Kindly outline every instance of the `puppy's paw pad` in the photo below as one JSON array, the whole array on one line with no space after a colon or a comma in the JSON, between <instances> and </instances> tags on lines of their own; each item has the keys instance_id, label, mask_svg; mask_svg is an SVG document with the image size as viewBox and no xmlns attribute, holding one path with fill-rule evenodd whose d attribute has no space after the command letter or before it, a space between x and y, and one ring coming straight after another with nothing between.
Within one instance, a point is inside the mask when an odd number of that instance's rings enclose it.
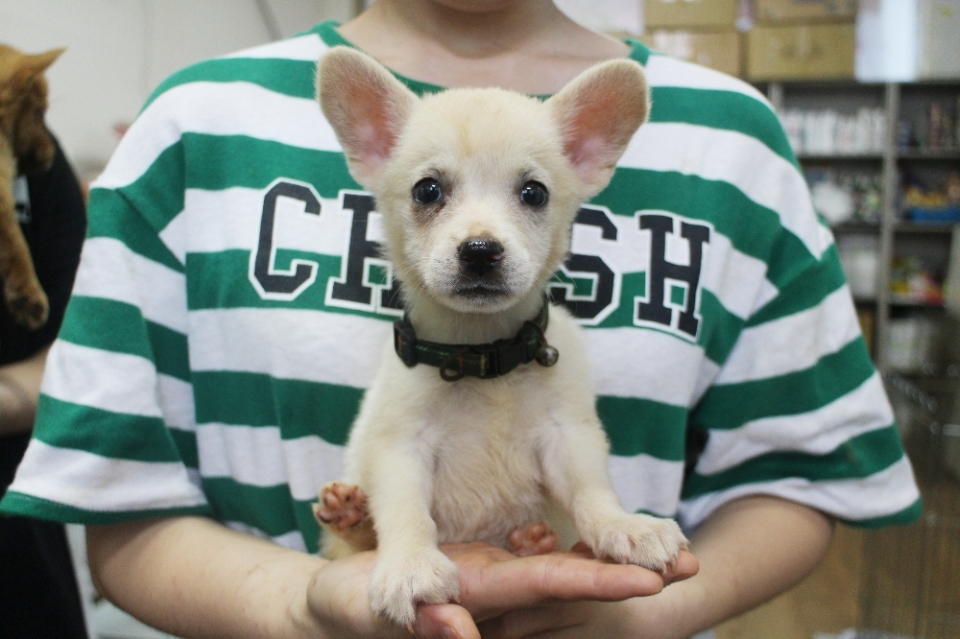
<instances>
[{"instance_id":1,"label":"puppy's paw pad","mask_svg":"<svg viewBox=\"0 0 960 639\"><path fill-rule=\"evenodd\" d=\"M632 563L662 573L675 566L680 551L688 547L688 542L675 520L637 514L625 516L603 526L595 543L590 545L598 556L608 558L620 563Z\"/></svg>"},{"instance_id":2,"label":"puppy's paw pad","mask_svg":"<svg viewBox=\"0 0 960 639\"><path fill-rule=\"evenodd\" d=\"M365 521L369 516L366 495L360 487L350 484L335 481L327 484L320 489L319 502L313 506L314 515L321 524L325 524L341 532L356 526Z\"/></svg>"},{"instance_id":3,"label":"puppy's paw pad","mask_svg":"<svg viewBox=\"0 0 960 639\"><path fill-rule=\"evenodd\" d=\"M406 555L395 557L382 555L378 559L371 577L368 593L371 607L374 613L404 626L414 623L417 604L423 603L446 603L459 601L459 579L457 566L445 555L435 548L424 548Z\"/></svg>"},{"instance_id":4,"label":"puppy's paw pad","mask_svg":"<svg viewBox=\"0 0 960 639\"><path fill-rule=\"evenodd\" d=\"M519 557L523 557L550 553L557 547L558 539L546 522L538 522L524 527L518 527L511 532L508 538L508 543L512 552Z\"/></svg>"}]
</instances>

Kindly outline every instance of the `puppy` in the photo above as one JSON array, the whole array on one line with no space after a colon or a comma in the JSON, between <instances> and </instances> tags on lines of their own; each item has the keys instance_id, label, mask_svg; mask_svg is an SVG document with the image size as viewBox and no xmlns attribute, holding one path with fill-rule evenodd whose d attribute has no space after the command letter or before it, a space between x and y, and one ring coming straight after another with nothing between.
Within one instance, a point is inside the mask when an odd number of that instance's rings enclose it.
<instances>
[{"instance_id":1,"label":"puppy","mask_svg":"<svg viewBox=\"0 0 960 639\"><path fill-rule=\"evenodd\" d=\"M13 183L18 173L26 175L48 169L54 158L55 148L43 121L47 105L47 84L43 74L64 50L58 49L35 55L24 54L8 46L0 44L0 277L3 281L5 301L14 321L30 329L37 329L45 324L49 310L47 298L36 276L30 254L17 219L13 194Z\"/></svg>"},{"instance_id":2,"label":"puppy","mask_svg":"<svg viewBox=\"0 0 960 639\"><path fill-rule=\"evenodd\" d=\"M318 70L318 96L323 111L343 147L352 176L375 196L386 234L383 247L402 286L406 314L363 401L347 445L344 482L324 486L315 513L330 535L324 535L324 553L331 558L376 547L377 555L368 595L374 612L402 624L412 624L417 604L457 601L459 592L457 566L436 547L443 542L485 541L510 548L530 524L548 516L557 531L570 527L600 557L664 572L688 543L674 521L625 512L611 486L607 470L608 443L596 413L586 351L575 321L561 308L546 304L545 286L568 252L572 225L580 204L607 185L617 160L648 113L648 91L641 65L625 60L607 62L585 72L546 102L498 89L459 89L419 98L375 61L354 49L336 48L323 57ZM534 546L544 529L533 526Z\"/></svg>"}]
</instances>

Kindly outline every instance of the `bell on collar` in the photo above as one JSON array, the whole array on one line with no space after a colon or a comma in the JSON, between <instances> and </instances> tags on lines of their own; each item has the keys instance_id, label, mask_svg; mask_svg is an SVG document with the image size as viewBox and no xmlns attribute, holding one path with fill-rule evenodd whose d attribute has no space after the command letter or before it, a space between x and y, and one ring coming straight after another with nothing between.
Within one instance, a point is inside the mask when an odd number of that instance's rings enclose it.
<instances>
[{"instance_id":1,"label":"bell on collar","mask_svg":"<svg viewBox=\"0 0 960 639\"><path fill-rule=\"evenodd\" d=\"M538 349L535 354L535 359L541 366L550 367L557 363L559 356L558 349L552 346L543 343Z\"/></svg>"}]
</instances>

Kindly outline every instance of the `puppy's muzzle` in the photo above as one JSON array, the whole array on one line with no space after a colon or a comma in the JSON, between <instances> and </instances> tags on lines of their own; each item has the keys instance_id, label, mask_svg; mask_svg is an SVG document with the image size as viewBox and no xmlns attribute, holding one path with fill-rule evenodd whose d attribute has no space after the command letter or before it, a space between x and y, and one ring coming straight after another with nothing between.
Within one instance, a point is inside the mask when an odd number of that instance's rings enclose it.
<instances>
[{"instance_id":1,"label":"puppy's muzzle","mask_svg":"<svg viewBox=\"0 0 960 639\"><path fill-rule=\"evenodd\" d=\"M461 267L466 274L471 274L478 279L499 268L503 257L504 247L495 240L484 238L470 238L460 245L458 252Z\"/></svg>"}]
</instances>

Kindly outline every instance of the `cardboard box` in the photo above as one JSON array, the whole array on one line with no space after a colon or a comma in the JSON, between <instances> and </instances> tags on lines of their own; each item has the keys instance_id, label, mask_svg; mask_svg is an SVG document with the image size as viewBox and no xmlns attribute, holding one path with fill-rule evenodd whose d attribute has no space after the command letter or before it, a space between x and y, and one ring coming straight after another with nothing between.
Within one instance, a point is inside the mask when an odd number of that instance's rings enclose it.
<instances>
[{"instance_id":1,"label":"cardboard box","mask_svg":"<svg viewBox=\"0 0 960 639\"><path fill-rule=\"evenodd\" d=\"M739 4L738 0L646 0L644 6L644 22L646 31L650 32L656 29L687 29L691 28L714 29L730 29L734 27L738 16Z\"/></svg>"},{"instance_id":2,"label":"cardboard box","mask_svg":"<svg viewBox=\"0 0 960 639\"><path fill-rule=\"evenodd\" d=\"M805 22L829 20L845 20L852 21L857 15L857 0L755 0L754 9L755 20L760 23L799 22Z\"/></svg>"},{"instance_id":3,"label":"cardboard box","mask_svg":"<svg viewBox=\"0 0 960 639\"><path fill-rule=\"evenodd\" d=\"M853 77L855 54L855 27L853 23L801 25L785 27L756 27L747 34L746 78L757 81L805 79L844 79Z\"/></svg>"},{"instance_id":4,"label":"cardboard box","mask_svg":"<svg viewBox=\"0 0 960 639\"><path fill-rule=\"evenodd\" d=\"M856 77L863 82L934 80L955 80L960 77L960 0L861 0L857 21L857 44Z\"/></svg>"},{"instance_id":5,"label":"cardboard box","mask_svg":"<svg viewBox=\"0 0 960 639\"><path fill-rule=\"evenodd\" d=\"M682 30L658 30L641 37L642 41L652 48L680 59L696 63L733 76L742 75L743 54L742 35L734 29L721 31L705 32Z\"/></svg>"},{"instance_id":6,"label":"cardboard box","mask_svg":"<svg viewBox=\"0 0 960 639\"><path fill-rule=\"evenodd\" d=\"M861 0L856 21L856 48L855 77L862 82L909 82L918 78L918 61L920 46L920 12L918 4L922 0Z\"/></svg>"},{"instance_id":7,"label":"cardboard box","mask_svg":"<svg viewBox=\"0 0 960 639\"><path fill-rule=\"evenodd\" d=\"M960 0L929 0L920 4L920 44L919 77L923 79L960 79Z\"/></svg>"}]
</instances>

